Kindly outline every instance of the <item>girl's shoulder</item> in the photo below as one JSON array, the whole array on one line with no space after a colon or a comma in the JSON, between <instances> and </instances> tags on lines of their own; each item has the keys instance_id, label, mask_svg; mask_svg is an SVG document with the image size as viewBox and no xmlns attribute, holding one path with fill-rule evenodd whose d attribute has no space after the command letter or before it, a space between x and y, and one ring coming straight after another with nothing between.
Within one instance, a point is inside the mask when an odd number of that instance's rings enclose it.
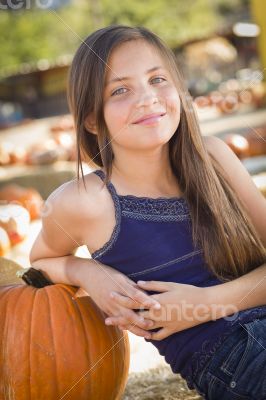
<instances>
[{"instance_id":1,"label":"girl's shoulder","mask_svg":"<svg viewBox=\"0 0 266 400\"><path fill-rule=\"evenodd\" d=\"M61 185L51 193L46 202L52 204L56 204L60 206L60 208L66 210L71 215L82 215L84 217L97 217L103 207L106 196L106 189L104 190L102 186L102 181L92 172L84 175L85 186L81 177L79 180L76 178Z\"/></svg>"},{"instance_id":2,"label":"girl's shoulder","mask_svg":"<svg viewBox=\"0 0 266 400\"><path fill-rule=\"evenodd\" d=\"M64 183L51 193L45 202L41 212L42 223L41 230L32 248L30 255L31 261L42 258L51 257L56 257L71 254L78 247L91 241L90 235L95 235L94 227L97 216L102 207L102 195L99 186L99 182L94 177L95 174L89 174L84 177L87 189L85 189L83 183L75 179Z\"/></svg>"}]
</instances>

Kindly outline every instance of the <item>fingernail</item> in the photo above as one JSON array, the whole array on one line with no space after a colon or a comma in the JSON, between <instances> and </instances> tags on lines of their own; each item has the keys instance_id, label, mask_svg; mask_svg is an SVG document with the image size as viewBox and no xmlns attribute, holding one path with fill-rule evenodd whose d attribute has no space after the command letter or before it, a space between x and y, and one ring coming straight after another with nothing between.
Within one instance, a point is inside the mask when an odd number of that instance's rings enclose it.
<instances>
[{"instance_id":1,"label":"fingernail","mask_svg":"<svg viewBox=\"0 0 266 400\"><path fill-rule=\"evenodd\" d=\"M161 309L161 305L159 303L155 303L154 306L155 309Z\"/></svg>"},{"instance_id":2,"label":"fingernail","mask_svg":"<svg viewBox=\"0 0 266 400\"><path fill-rule=\"evenodd\" d=\"M114 298L115 295L114 292L111 292L110 295L111 298Z\"/></svg>"},{"instance_id":3,"label":"fingernail","mask_svg":"<svg viewBox=\"0 0 266 400\"><path fill-rule=\"evenodd\" d=\"M112 324L111 320L105 320L105 324L107 325L111 325Z\"/></svg>"},{"instance_id":4,"label":"fingernail","mask_svg":"<svg viewBox=\"0 0 266 400\"><path fill-rule=\"evenodd\" d=\"M149 335L145 335L145 339L150 339L151 336Z\"/></svg>"},{"instance_id":5,"label":"fingernail","mask_svg":"<svg viewBox=\"0 0 266 400\"><path fill-rule=\"evenodd\" d=\"M143 281L139 280L141 281L136 282L141 285L141 284L145 284L147 282Z\"/></svg>"}]
</instances>

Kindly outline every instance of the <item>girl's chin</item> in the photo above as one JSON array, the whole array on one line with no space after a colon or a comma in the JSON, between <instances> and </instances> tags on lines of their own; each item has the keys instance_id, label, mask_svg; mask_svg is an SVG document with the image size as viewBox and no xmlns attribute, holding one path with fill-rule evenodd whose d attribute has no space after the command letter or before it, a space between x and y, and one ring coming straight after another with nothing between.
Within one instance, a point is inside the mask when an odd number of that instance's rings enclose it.
<instances>
[{"instance_id":1,"label":"girl's chin","mask_svg":"<svg viewBox=\"0 0 266 400\"><path fill-rule=\"evenodd\" d=\"M147 148L153 147L162 146L168 143L170 140L172 136L173 135L158 133L160 134L157 134L149 135L145 137L138 141L140 145L144 146Z\"/></svg>"}]
</instances>

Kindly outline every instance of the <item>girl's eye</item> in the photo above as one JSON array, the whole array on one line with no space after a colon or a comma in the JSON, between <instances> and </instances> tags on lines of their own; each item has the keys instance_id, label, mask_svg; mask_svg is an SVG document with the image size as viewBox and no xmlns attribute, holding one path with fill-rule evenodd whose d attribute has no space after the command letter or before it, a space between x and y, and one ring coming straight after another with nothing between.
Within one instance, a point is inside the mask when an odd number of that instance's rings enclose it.
<instances>
[{"instance_id":1,"label":"girl's eye","mask_svg":"<svg viewBox=\"0 0 266 400\"><path fill-rule=\"evenodd\" d=\"M119 88L115 90L111 93L111 96L118 96L118 95L126 93L127 89L123 87ZM166 81L166 79L161 76L156 76L156 77L151 79L151 82L160 83Z\"/></svg>"},{"instance_id":2,"label":"girl's eye","mask_svg":"<svg viewBox=\"0 0 266 400\"><path fill-rule=\"evenodd\" d=\"M162 79L164 81L166 80L162 77L156 77L152 79L153 81L157 79Z\"/></svg>"},{"instance_id":3,"label":"girl's eye","mask_svg":"<svg viewBox=\"0 0 266 400\"><path fill-rule=\"evenodd\" d=\"M114 96L125 93L126 92L121 92L121 90L126 90L126 88L119 88L115 90L111 95L112 96Z\"/></svg>"}]
</instances>

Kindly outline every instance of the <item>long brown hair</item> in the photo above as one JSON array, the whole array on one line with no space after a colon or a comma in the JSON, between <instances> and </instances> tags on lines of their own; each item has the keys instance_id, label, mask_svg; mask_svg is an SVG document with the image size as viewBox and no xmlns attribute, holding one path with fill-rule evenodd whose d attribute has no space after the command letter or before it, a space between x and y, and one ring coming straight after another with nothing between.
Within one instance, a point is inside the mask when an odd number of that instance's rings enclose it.
<instances>
[{"instance_id":1,"label":"long brown hair","mask_svg":"<svg viewBox=\"0 0 266 400\"><path fill-rule=\"evenodd\" d=\"M181 103L181 113L180 122L174 134L169 141L169 155L171 166L190 209L192 224L192 236L194 245L202 247L207 267L222 281L227 281L242 275L264 263L266 259L266 251L240 199L230 185L223 170L215 158L208 154L204 145L196 115L194 111L190 95L185 87L177 65L175 55L159 37L144 27L132 27L120 25L112 25L95 31L87 37L78 49L74 57L69 73L68 98L69 106L74 118L77 135L78 179L80 179L80 170L85 185L81 159L104 168L106 172L105 185L110 179L112 168L113 154L108 131L105 122L103 112L103 94L107 63L112 51L121 44L129 41L142 39L153 46L167 64L179 94ZM86 119L90 113L94 113L97 135L90 132L86 127Z\"/></svg>"}]
</instances>

